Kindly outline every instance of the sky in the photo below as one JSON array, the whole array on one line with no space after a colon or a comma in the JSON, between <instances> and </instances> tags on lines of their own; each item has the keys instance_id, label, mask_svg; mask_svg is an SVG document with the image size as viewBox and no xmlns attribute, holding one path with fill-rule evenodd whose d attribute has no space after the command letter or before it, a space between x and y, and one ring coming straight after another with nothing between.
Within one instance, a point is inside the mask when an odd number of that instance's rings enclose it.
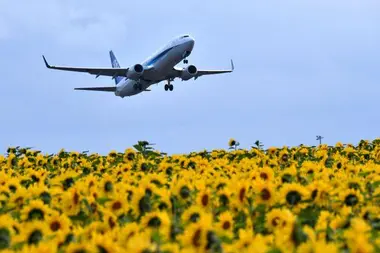
<instances>
[{"instance_id":1,"label":"sky","mask_svg":"<svg viewBox=\"0 0 380 253\"><path fill-rule=\"evenodd\" d=\"M162 0L158 1L88 0L40 0L36 1L16 0L0 0L0 74L1 78L0 105L1 110L0 133L0 154L10 146L32 147L47 153L55 153L61 149L105 153L115 150L122 152L140 140L146 140L156 144L155 149L172 154L227 148L229 139L234 138L240 142L242 148L250 148L258 139L266 146L317 145L316 135L322 135L324 143L332 145L339 141L356 144L362 139L372 140L380 136L379 98L380 86L380 2L376 0L317 0L260 1L252 0L217 1L186 1ZM45 55L51 65L110 67L109 50L113 50L122 66L128 67L141 62L172 39L180 34L190 34L195 40L194 50L188 60L199 69L228 69L233 58L236 70L230 74L201 77L195 81L174 80L174 92L164 92L164 82L152 87L152 91L122 99L111 93L74 91L74 87L112 86L115 82L107 77L96 78L90 74L50 70L45 67L41 55Z\"/></svg>"}]
</instances>

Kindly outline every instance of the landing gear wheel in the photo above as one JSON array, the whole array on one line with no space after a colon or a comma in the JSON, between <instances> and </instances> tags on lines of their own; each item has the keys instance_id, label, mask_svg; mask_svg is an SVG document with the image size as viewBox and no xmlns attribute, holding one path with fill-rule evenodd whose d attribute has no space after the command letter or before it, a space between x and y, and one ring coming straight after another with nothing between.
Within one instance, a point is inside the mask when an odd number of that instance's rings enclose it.
<instances>
[{"instance_id":1,"label":"landing gear wheel","mask_svg":"<svg viewBox=\"0 0 380 253\"><path fill-rule=\"evenodd\" d=\"M166 83L164 87L165 91L168 91L169 87L168 83L167 85Z\"/></svg>"},{"instance_id":2,"label":"landing gear wheel","mask_svg":"<svg viewBox=\"0 0 380 253\"><path fill-rule=\"evenodd\" d=\"M173 85L169 85L169 90L172 91L173 91L174 87Z\"/></svg>"}]
</instances>

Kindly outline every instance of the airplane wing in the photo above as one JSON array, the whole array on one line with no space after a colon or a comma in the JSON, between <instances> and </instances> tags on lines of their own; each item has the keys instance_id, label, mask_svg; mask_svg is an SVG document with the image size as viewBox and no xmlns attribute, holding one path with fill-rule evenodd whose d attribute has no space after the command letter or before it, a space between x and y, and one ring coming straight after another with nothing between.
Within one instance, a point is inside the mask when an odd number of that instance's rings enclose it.
<instances>
[{"instance_id":1,"label":"airplane wing","mask_svg":"<svg viewBox=\"0 0 380 253\"><path fill-rule=\"evenodd\" d=\"M96 91L111 92L115 92L116 90L116 86L111 86L113 87L95 87L79 88L74 88L74 90L78 90L91 91Z\"/></svg>"},{"instance_id":2,"label":"airplane wing","mask_svg":"<svg viewBox=\"0 0 380 253\"><path fill-rule=\"evenodd\" d=\"M47 68L52 69L67 71L82 72L87 73L98 76L110 76L114 78L118 76L126 76L127 72L128 72L128 68L98 68L78 67L71 67L57 66L53 66L49 65L45 57L43 56L44 61Z\"/></svg>"},{"instance_id":3,"label":"airplane wing","mask_svg":"<svg viewBox=\"0 0 380 253\"><path fill-rule=\"evenodd\" d=\"M231 61L231 69L229 70L198 70L196 75L194 77L195 81L198 77L205 75L212 75L217 74L230 73L234 71L234 64L232 60ZM174 69L176 73L176 77L180 77L182 73L183 69L179 68L174 68Z\"/></svg>"}]
</instances>

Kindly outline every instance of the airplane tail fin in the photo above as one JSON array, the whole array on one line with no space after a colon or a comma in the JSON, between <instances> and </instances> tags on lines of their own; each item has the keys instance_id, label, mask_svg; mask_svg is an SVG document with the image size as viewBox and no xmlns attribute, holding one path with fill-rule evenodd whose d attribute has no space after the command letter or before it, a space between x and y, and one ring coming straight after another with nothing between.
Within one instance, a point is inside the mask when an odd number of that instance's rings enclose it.
<instances>
[{"instance_id":1,"label":"airplane tail fin","mask_svg":"<svg viewBox=\"0 0 380 253\"><path fill-rule=\"evenodd\" d=\"M120 67L119 63L112 50L108 53L110 54L111 63L113 68L120 68ZM123 78L124 77L118 76L116 77L115 78L115 85L117 85Z\"/></svg>"}]
</instances>

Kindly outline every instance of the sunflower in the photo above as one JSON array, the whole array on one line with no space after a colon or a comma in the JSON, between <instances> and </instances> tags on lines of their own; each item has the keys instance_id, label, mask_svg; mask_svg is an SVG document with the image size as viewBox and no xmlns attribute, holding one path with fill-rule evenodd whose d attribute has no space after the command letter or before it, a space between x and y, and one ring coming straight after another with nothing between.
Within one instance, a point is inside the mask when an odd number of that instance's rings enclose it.
<instances>
[{"instance_id":1,"label":"sunflower","mask_svg":"<svg viewBox=\"0 0 380 253\"><path fill-rule=\"evenodd\" d=\"M43 220L53 211L41 200L31 200L30 203L21 210L21 219L24 221L30 221L35 219L39 220Z\"/></svg>"},{"instance_id":2,"label":"sunflower","mask_svg":"<svg viewBox=\"0 0 380 253\"><path fill-rule=\"evenodd\" d=\"M112 200L107 202L106 204L106 208L118 217L124 213L126 213L128 210L128 206L125 197L120 194L115 194L112 199Z\"/></svg>"},{"instance_id":3,"label":"sunflower","mask_svg":"<svg viewBox=\"0 0 380 253\"><path fill-rule=\"evenodd\" d=\"M208 188L206 188L197 193L196 202L198 206L200 206L206 210L208 210L211 208L212 204L211 195L211 190Z\"/></svg>"},{"instance_id":4,"label":"sunflower","mask_svg":"<svg viewBox=\"0 0 380 253\"><path fill-rule=\"evenodd\" d=\"M191 199L191 193L193 190L193 188L186 179L182 178L179 179L172 182L173 195L175 195L179 200L186 201L190 199Z\"/></svg>"},{"instance_id":5,"label":"sunflower","mask_svg":"<svg viewBox=\"0 0 380 253\"><path fill-rule=\"evenodd\" d=\"M216 226L217 226L217 233L221 235L222 236L226 236L230 238L234 237L233 236L234 221L231 213L227 211L228 212L223 212L223 213L219 215L218 220L219 218L219 221Z\"/></svg>"},{"instance_id":6,"label":"sunflower","mask_svg":"<svg viewBox=\"0 0 380 253\"><path fill-rule=\"evenodd\" d=\"M34 244L38 244L45 236L49 235L49 228L46 222L38 220L33 220L33 221L26 223L24 223L19 235L15 236L15 241L18 242L24 242L30 245Z\"/></svg>"},{"instance_id":7,"label":"sunflower","mask_svg":"<svg viewBox=\"0 0 380 253\"><path fill-rule=\"evenodd\" d=\"M118 218L111 210L107 209L103 209L102 212L102 219L103 223L107 225L107 229L111 230L115 228L117 225L117 220Z\"/></svg>"},{"instance_id":8,"label":"sunflower","mask_svg":"<svg viewBox=\"0 0 380 253\"><path fill-rule=\"evenodd\" d=\"M68 191L64 192L62 196L62 200L61 207L63 212L67 215L72 216L70 215L75 215L79 213L81 206L81 201L83 197L80 194L77 189L73 188L70 188Z\"/></svg>"},{"instance_id":9,"label":"sunflower","mask_svg":"<svg viewBox=\"0 0 380 253\"><path fill-rule=\"evenodd\" d=\"M165 212L151 212L142 217L140 224L145 229L152 232L155 231L159 231L161 235L165 237L163 238L169 238L170 236L170 225L171 225L169 217L167 213Z\"/></svg>"},{"instance_id":10,"label":"sunflower","mask_svg":"<svg viewBox=\"0 0 380 253\"><path fill-rule=\"evenodd\" d=\"M170 194L170 190L162 188L158 190L155 195L159 198L157 200L155 203L155 207L159 207L157 208L161 211L167 210L165 211L170 211L172 208L172 204Z\"/></svg>"},{"instance_id":11,"label":"sunflower","mask_svg":"<svg viewBox=\"0 0 380 253\"><path fill-rule=\"evenodd\" d=\"M159 188L158 189L157 185L151 182L150 183L150 179L146 177L144 177L139 183L138 187L143 190L144 190L146 195L150 197L151 196L157 192Z\"/></svg>"},{"instance_id":12,"label":"sunflower","mask_svg":"<svg viewBox=\"0 0 380 253\"><path fill-rule=\"evenodd\" d=\"M323 181L315 181L306 187L308 188L308 189L310 193L310 197L313 202L320 206L325 207L329 206L331 202L331 197L332 187L328 184Z\"/></svg>"},{"instance_id":13,"label":"sunflower","mask_svg":"<svg viewBox=\"0 0 380 253\"><path fill-rule=\"evenodd\" d=\"M114 177L106 173L105 173L101 179L99 183L99 185L101 188L101 193L105 196L107 196L113 193L115 189L114 190L115 181Z\"/></svg>"},{"instance_id":14,"label":"sunflower","mask_svg":"<svg viewBox=\"0 0 380 253\"><path fill-rule=\"evenodd\" d=\"M309 193L308 189L301 185L296 183L289 183L291 184L287 184L283 185L280 191L280 201L281 203L285 203L290 206L296 206L309 198Z\"/></svg>"},{"instance_id":15,"label":"sunflower","mask_svg":"<svg viewBox=\"0 0 380 253\"><path fill-rule=\"evenodd\" d=\"M231 201L231 197L232 193L228 188L224 188L223 190L219 190L217 194L217 196L218 204L216 204L217 206L224 207L228 207Z\"/></svg>"},{"instance_id":16,"label":"sunflower","mask_svg":"<svg viewBox=\"0 0 380 253\"><path fill-rule=\"evenodd\" d=\"M256 185L254 190L256 194L255 195L255 202L257 205L261 204L265 204L266 206L270 206L274 204L276 200L276 187L274 183L268 182L258 181Z\"/></svg>"},{"instance_id":17,"label":"sunflower","mask_svg":"<svg viewBox=\"0 0 380 253\"><path fill-rule=\"evenodd\" d=\"M353 207L362 202L363 201L363 197L360 193L359 191L352 189L348 189L346 190L341 192L339 196L343 204L347 206Z\"/></svg>"},{"instance_id":18,"label":"sunflower","mask_svg":"<svg viewBox=\"0 0 380 253\"><path fill-rule=\"evenodd\" d=\"M137 155L136 151L131 148L129 148L125 150L124 155L124 159L125 161L130 162L134 161L137 156Z\"/></svg>"},{"instance_id":19,"label":"sunflower","mask_svg":"<svg viewBox=\"0 0 380 253\"><path fill-rule=\"evenodd\" d=\"M178 236L179 241L180 241L184 248L192 248L197 250L197 252L205 252L205 249L207 245L207 237L208 233L211 228L210 224L209 224L202 222L196 222L198 223L193 223L188 226L182 235Z\"/></svg>"},{"instance_id":20,"label":"sunflower","mask_svg":"<svg viewBox=\"0 0 380 253\"><path fill-rule=\"evenodd\" d=\"M152 210L152 206L150 198L150 196L146 194L146 190L141 188L135 188L133 191L132 199L131 204L132 213L136 216L139 216L151 211Z\"/></svg>"},{"instance_id":21,"label":"sunflower","mask_svg":"<svg viewBox=\"0 0 380 253\"><path fill-rule=\"evenodd\" d=\"M237 143L235 139L231 138L228 143L229 148L230 147L234 147Z\"/></svg>"},{"instance_id":22,"label":"sunflower","mask_svg":"<svg viewBox=\"0 0 380 253\"><path fill-rule=\"evenodd\" d=\"M119 227L119 236L121 237L119 240L122 245L126 245L130 239L138 234L140 230L140 226L136 223L134 222L130 222L132 223L127 223L125 226L121 227Z\"/></svg>"},{"instance_id":23,"label":"sunflower","mask_svg":"<svg viewBox=\"0 0 380 253\"><path fill-rule=\"evenodd\" d=\"M289 232L292 230L294 222L295 222L296 218L292 212L291 212L287 209L276 209L272 209L272 210L266 214L266 226L269 231L277 231L275 230L282 231L286 232L285 231Z\"/></svg>"},{"instance_id":24,"label":"sunflower","mask_svg":"<svg viewBox=\"0 0 380 253\"><path fill-rule=\"evenodd\" d=\"M267 167L263 167L265 168L260 169L259 174L259 176L262 180L267 181L272 181L274 177L274 173L272 168Z\"/></svg>"}]
</instances>

